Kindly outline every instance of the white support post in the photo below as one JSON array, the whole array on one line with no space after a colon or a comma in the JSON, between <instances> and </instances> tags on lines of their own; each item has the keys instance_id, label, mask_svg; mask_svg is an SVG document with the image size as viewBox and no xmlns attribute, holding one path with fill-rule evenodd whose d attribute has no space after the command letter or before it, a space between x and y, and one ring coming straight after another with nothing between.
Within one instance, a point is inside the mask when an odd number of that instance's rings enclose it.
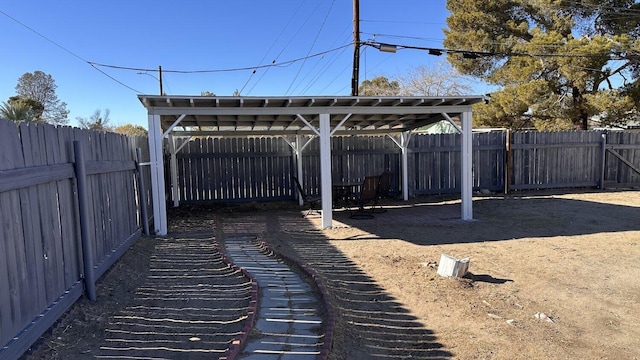
<instances>
[{"instance_id":1,"label":"white support post","mask_svg":"<svg viewBox=\"0 0 640 360\"><path fill-rule=\"evenodd\" d=\"M411 136L411 132L403 132L401 135L401 141L400 145L402 153L401 152L402 160L402 186L403 200L407 201L409 197L408 186L409 182L408 175L408 149L409 143Z\"/></svg>"},{"instance_id":2,"label":"white support post","mask_svg":"<svg viewBox=\"0 0 640 360\"><path fill-rule=\"evenodd\" d=\"M302 178L303 174L302 157L302 135L296 135L296 140L294 149L296 158L296 165L297 177L301 185L304 186L303 180ZM302 206L304 202L303 198L298 193L298 201L300 206Z\"/></svg>"},{"instance_id":3,"label":"white support post","mask_svg":"<svg viewBox=\"0 0 640 360\"><path fill-rule=\"evenodd\" d=\"M176 142L175 144L176 139L173 135L169 134L168 138L170 153L170 161L171 181L171 185L173 201L173 207L179 207L179 195L178 178L177 167Z\"/></svg>"},{"instance_id":4,"label":"white support post","mask_svg":"<svg viewBox=\"0 0 640 360\"><path fill-rule=\"evenodd\" d=\"M166 210L165 189L164 172L162 140L163 136L161 128L159 115L148 114L148 127L149 131L148 135L150 155L150 167L151 173L154 219L154 229L156 235L163 236L167 234L167 217Z\"/></svg>"},{"instance_id":5,"label":"white support post","mask_svg":"<svg viewBox=\"0 0 640 360\"><path fill-rule=\"evenodd\" d=\"M473 171L472 166L473 162L472 141L472 113L470 110L461 114L462 126L462 134L461 165L462 163L461 176L462 180L461 187L461 197L462 207L461 216L462 220L473 220L472 205L473 177Z\"/></svg>"},{"instance_id":6,"label":"white support post","mask_svg":"<svg viewBox=\"0 0 640 360\"><path fill-rule=\"evenodd\" d=\"M331 170L331 140L330 115L328 114L319 114L320 130L320 157L321 179L322 215L322 228L324 229L332 227L332 193Z\"/></svg>"}]
</instances>

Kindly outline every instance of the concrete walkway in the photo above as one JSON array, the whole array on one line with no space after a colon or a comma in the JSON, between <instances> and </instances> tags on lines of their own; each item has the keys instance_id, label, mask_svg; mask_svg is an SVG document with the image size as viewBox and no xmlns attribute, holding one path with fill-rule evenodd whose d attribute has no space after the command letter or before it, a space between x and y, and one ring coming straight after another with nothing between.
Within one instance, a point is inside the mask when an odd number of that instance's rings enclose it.
<instances>
[{"instance_id":1,"label":"concrete walkway","mask_svg":"<svg viewBox=\"0 0 640 360\"><path fill-rule=\"evenodd\" d=\"M321 303L310 285L285 264L273 257L263 254L254 242L255 238L248 236L237 236L225 239L226 254L238 267L243 268L258 282L260 293L256 323L243 351L237 358L242 359L312 359L320 354L324 339Z\"/></svg>"}]
</instances>

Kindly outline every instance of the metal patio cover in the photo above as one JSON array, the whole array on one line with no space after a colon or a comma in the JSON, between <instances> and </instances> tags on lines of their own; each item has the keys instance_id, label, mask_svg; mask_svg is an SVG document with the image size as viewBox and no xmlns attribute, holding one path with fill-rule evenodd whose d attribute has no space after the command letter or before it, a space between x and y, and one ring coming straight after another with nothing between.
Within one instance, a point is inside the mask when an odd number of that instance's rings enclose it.
<instances>
[{"instance_id":1,"label":"metal patio cover","mask_svg":"<svg viewBox=\"0 0 640 360\"><path fill-rule=\"evenodd\" d=\"M316 135L320 137L322 159L323 137L328 145L332 135L408 134L411 130L441 121L459 117L462 123L463 147L468 143L469 155L471 143L471 105L489 99L483 95L432 97L362 97L344 96L280 97L179 96L137 95L140 101L148 112L153 194L155 223L161 222L160 227L156 226L156 233L166 233L166 226L158 216L166 218L165 204L156 204L164 201L164 173L162 151L162 139L168 135L181 136L258 136L262 135L279 136ZM331 209L326 209L323 197L323 227L331 226ZM322 174L322 192L330 194L330 173ZM471 161L466 162L463 154L463 172L471 172ZM330 146L325 144L325 155L330 154ZM330 206L330 195L326 197ZM325 220L326 210L329 218Z\"/></svg>"}]
</instances>

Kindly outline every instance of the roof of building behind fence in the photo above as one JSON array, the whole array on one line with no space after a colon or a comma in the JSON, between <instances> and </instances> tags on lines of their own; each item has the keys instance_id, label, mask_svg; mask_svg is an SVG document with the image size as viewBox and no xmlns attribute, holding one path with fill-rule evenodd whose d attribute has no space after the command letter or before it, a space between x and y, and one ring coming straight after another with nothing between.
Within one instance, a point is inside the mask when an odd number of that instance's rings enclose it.
<instances>
[{"instance_id":1,"label":"roof of building behind fence","mask_svg":"<svg viewBox=\"0 0 640 360\"><path fill-rule=\"evenodd\" d=\"M340 125L335 134L365 134L396 133L410 130L434 123L469 111L472 104L487 101L488 97L481 95L446 97L354 97L350 96L292 97L234 97L212 96L170 96L138 95L139 100L147 108L149 115L160 115L162 130L171 129L174 134L195 135L281 135L312 134L305 121L317 129L319 125L319 114L329 114L332 129Z\"/></svg>"}]
</instances>

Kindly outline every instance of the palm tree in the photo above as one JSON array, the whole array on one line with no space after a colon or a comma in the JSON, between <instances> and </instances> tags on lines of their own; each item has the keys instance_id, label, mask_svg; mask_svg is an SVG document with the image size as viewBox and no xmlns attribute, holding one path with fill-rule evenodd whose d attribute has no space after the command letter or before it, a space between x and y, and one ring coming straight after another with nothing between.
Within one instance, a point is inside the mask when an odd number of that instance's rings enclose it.
<instances>
[{"instance_id":1,"label":"palm tree","mask_svg":"<svg viewBox=\"0 0 640 360\"><path fill-rule=\"evenodd\" d=\"M2 117L15 122L26 121L32 121L32 111L31 107L26 104L22 102L14 102L10 103L4 102L0 106L0 114Z\"/></svg>"}]
</instances>

